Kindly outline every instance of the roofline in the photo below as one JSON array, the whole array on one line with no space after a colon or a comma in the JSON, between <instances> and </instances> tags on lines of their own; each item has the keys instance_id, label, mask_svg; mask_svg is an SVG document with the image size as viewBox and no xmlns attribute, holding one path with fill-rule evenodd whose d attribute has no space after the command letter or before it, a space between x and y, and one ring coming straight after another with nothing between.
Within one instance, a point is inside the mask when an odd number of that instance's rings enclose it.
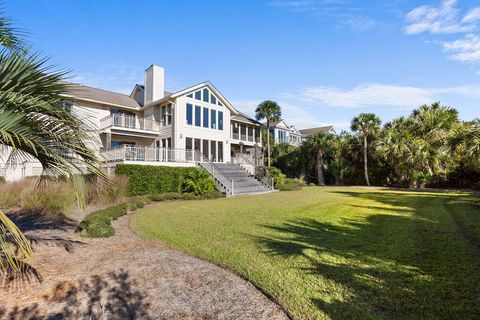
<instances>
[{"instance_id":1,"label":"roofline","mask_svg":"<svg viewBox=\"0 0 480 320\"><path fill-rule=\"evenodd\" d=\"M240 114L239 113L233 106L220 92L211 82L207 81L191 86L171 94L170 96L162 98L144 105L144 109L158 104L168 100L169 99L174 99L178 97L186 94L192 91L194 91L204 86L208 86L212 91L218 95L221 100L225 103L226 107L227 107L236 114Z\"/></svg>"},{"instance_id":2,"label":"roofline","mask_svg":"<svg viewBox=\"0 0 480 320\"><path fill-rule=\"evenodd\" d=\"M248 121L235 119L232 119L229 121L234 122L240 122L252 125L254 125L258 126L263 127L263 125L255 121L254 123Z\"/></svg>"},{"instance_id":3,"label":"roofline","mask_svg":"<svg viewBox=\"0 0 480 320\"><path fill-rule=\"evenodd\" d=\"M96 100L94 99L82 98L71 95L65 94L61 94L61 96L73 99L74 100L78 100L83 101L90 102L117 107L129 109L138 111L142 108L140 107L131 107L123 105L116 104L104 101Z\"/></svg>"}]
</instances>

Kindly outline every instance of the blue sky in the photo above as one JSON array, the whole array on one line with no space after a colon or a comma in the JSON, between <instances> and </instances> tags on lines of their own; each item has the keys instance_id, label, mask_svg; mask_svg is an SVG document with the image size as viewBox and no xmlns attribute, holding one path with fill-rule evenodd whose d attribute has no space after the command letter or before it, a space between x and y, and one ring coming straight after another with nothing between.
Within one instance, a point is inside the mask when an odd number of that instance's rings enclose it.
<instances>
[{"instance_id":1,"label":"blue sky","mask_svg":"<svg viewBox=\"0 0 480 320\"><path fill-rule=\"evenodd\" d=\"M350 120L360 112L374 112L385 121L409 113L415 107L438 100L459 110L461 118L468 120L480 116L480 2L465 0L388 0L334 0L182 1L88 1L7 0L4 4L5 11L19 27L30 33L29 40L33 47L51 58L51 62L71 71L75 81L113 91L129 93L134 83L143 83L143 70L153 63L165 68L167 90L175 91L206 80L210 81L240 110L252 115L257 104L266 98L280 102L285 120L302 128L333 124L338 129L347 128Z\"/></svg>"}]
</instances>

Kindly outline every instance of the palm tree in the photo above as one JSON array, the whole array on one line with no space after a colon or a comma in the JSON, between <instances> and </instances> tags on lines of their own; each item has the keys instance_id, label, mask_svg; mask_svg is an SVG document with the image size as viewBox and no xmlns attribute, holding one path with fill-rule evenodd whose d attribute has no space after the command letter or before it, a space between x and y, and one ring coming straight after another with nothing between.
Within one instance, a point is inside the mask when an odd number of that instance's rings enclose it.
<instances>
[{"instance_id":1,"label":"palm tree","mask_svg":"<svg viewBox=\"0 0 480 320\"><path fill-rule=\"evenodd\" d=\"M29 54L27 49L19 48L20 41L6 18L0 18L0 44L4 47L0 51L0 148L7 157L6 162L8 166L14 166L23 161L36 159L42 164L43 172L38 182L40 184L66 176L73 184L78 205L84 207L84 173L91 173L95 176L105 178L104 174L98 169L99 162L94 153L87 145L90 138L91 128L81 117L67 107L63 96L69 89L63 80L65 72L55 72L47 64L47 60L39 58L37 54ZM4 213L0 211L0 270L22 271L32 254L30 244L15 225Z\"/></svg>"},{"instance_id":2,"label":"palm tree","mask_svg":"<svg viewBox=\"0 0 480 320\"><path fill-rule=\"evenodd\" d=\"M368 187L370 184L369 177L368 174L368 159L367 155L368 151L368 147L367 145L369 136L377 131L380 127L381 121L375 114L371 113L363 113L353 119L351 125L351 130L355 132L359 132L363 135L364 145L364 165L365 179Z\"/></svg>"},{"instance_id":3,"label":"palm tree","mask_svg":"<svg viewBox=\"0 0 480 320\"><path fill-rule=\"evenodd\" d=\"M323 169L324 171L326 157L332 154L335 148L335 135L328 133L315 133L317 134L311 135L305 143L305 150L309 150L309 152L313 152L315 155L315 165L317 176L317 185L325 185L325 179Z\"/></svg>"},{"instance_id":4,"label":"palm tree","mask_svg":"<svg viewBox=\"0 0 480 320\"><path fill-rule=\"evenodd\" d=\"M255 111L255 118L259 121L266 119L267 127L266 131L267 137L267 150L268 166L272 165L271 164L270 153L270 131L269 131L271 123L274 122L279 121L281 117L281 109L280 105L276 102L271 100L265 100L258 105Z\"/></svg>"}]
</instances>

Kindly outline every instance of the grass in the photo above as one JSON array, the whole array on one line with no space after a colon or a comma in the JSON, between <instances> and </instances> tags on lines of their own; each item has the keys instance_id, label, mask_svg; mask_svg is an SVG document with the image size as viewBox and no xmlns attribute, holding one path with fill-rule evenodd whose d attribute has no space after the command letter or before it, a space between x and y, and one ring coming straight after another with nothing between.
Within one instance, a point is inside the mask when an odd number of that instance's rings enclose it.
<instances>
[{"instance_id":1,"label":"grass","mask_svg":"<svg viewBox=\"0 0 480 320\"><path fill-rule=\"evenodd\" d=\"M374 189L330 187L307 187L300 191L281 192L258 196L228 198L197 202L174 202L144 209L133 217L131 226L134 231L147 238L160 240L189 253L233 270L249 279L282 306L295 319L476 319L480 316L480 210L473 206L474 196L466 193L411 192Z\"/></svg>"}]
</instances>

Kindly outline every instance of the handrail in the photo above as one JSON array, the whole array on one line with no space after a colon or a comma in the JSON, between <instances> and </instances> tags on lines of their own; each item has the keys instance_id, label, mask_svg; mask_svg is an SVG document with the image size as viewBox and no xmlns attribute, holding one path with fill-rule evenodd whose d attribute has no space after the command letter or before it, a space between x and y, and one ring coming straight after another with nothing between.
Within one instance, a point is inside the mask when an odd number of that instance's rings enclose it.
<instances>
[{"instance_id":1,"label":"handrail","mask_svg":"<svg viewBox=\"0 0 480 320\"><path fill-rule=\"evenodd\" d=\"M111 114L101 119L100 118L101 129L107 128L112 126L126 128L142 130L149 131L156 131L160 130L160 128L165 126L164 122L136 116L136 115Z\"/></svg>"},{"instance_id":2,"label":"handrail","mask_svg":"<svg viewBox=\"0 0 480 320\"><path fill-rule=\"evenodd\" d=\"M246 163L251 165L255 168L255 172L254 176L264 184L264 185L272 190L274 190L274 179L263 166L258 166L249 159L246 155L242 154L237 154L236 157L241 157Z\"/></svg>"},{"instance_id":3,"label":"handrail","mask_svg":"<svg viewBox=\"0 0 480 320\"><path fill-rule=\"evenodd\" d=\"M221 171L210 159L198 150L195 150L196 159L199 159L198 164L200 165L212 175L214 179L218 180L225 188L225 192L229 195L234 195L234 183L233 179L228 176ZM205 163L209 163L209 166L206 166Z\"/></svg>"}]
</instances>

